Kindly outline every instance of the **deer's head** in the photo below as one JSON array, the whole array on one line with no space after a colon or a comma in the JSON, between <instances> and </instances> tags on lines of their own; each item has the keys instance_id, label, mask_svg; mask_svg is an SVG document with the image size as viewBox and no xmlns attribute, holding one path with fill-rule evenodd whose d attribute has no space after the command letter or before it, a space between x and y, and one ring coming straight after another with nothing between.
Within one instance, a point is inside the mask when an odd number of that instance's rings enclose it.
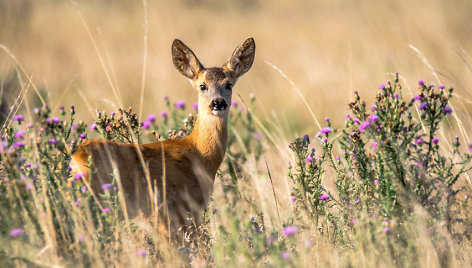
<instances>
[{"instance_id":1,"label":"deer's head","mask_svg":"<svg viewBox=\"0 0 472 268\"><path fill-rule=\"evenodd\" d=\"M199 91L199 113L211 114L215 116L221 116L228 115L232 94L232 90L238 78L247 72L251 67L253 63L255 55L255 43L253 38L249 38L239 46L238 46L226 63L221 67L217 67L205 68L198 59L190 48L185 45L182 41L175 39L172 45L172 56L175 67L185 76L190 79L193 85Z\"/></svg>"}]
</instances>

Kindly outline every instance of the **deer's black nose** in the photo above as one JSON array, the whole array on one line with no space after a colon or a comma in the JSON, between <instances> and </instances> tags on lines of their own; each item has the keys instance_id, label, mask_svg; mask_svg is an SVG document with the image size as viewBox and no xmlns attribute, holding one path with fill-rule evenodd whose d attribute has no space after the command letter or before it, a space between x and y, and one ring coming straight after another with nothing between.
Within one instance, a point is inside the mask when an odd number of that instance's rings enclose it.
<instances>
[{"instance_id":1,"label":"deer's black nose","mask_svg":"<svg viewBox=\"0 0 472 268\"><path fill-rule=\"evenodd\" d=\"M227 104L225 100L221 98L217 98L219 99L214 99L210 104L210 106L209 106L211 110L225 110L227 108Z\"/></svg>"}]
</instances>

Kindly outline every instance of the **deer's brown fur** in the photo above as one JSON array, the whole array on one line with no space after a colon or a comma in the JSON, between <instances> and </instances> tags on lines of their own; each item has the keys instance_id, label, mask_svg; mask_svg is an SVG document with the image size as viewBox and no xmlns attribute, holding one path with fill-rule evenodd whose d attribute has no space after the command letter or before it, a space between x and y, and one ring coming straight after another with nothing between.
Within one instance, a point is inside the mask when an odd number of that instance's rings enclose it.
<instances>
[{"instance_id":1,"label":"deer's brown fur","mask_svg":"<svg viewBox=\"0 0 472 268\"><path fill-rule=\"evenodd\" d=\"M152 205L156 194L160 211L167 211L167 216L173 229L199 222L200 215L205 207L212 192L216 173L224 157L228 136L227 124L233 86L239 77L249 70L253 62L255 51L254 39L249 38L235 50L233 54L223 67L205 68L190 49L179 40L175 40L172 46L172 55L174 64L179 71L190 80L199 93L199 105L198 118L192 133L186 138L161 141L148 144L126 144L103 140L90 140L82 143L72 157L72 164L74 171L86 174L85 181L95 195L102 192L102 185L113 181L114 176L120 184L125 198L127 211L130 217L134 217L142 213L148 216L156 212ZM215 100L219 100L219 105L224 102L228 108L215 107ZM204 84L207 90L201 89ZM151 187L147 184L151 181Z\"/></svg>"}]
</instances>

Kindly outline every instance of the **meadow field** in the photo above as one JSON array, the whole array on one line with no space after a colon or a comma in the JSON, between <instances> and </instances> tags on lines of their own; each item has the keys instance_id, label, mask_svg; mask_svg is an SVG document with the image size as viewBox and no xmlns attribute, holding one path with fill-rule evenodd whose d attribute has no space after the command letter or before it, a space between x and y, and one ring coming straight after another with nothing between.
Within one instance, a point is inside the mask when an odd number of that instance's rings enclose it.
<instances>
[{"instance_id":1,"label":"meadow field","mask_svg":"<svg viewBox=\"0 0 472 268\"><path fill-rule=\"evenodd\" d=\"M251 267L255 266L334 267L470 267L472 262L472 139L472 56L472 2L463 0L400 1L236 0L227 1L203 0L152 1L110 0L78 1L56 0L0 0L0 110L2 142L0 160L0 267L40 267L61 266L110 267L185 266ZM69 169L70 155L83 140L95 138L122 140L132 136L142 142L186 136L192 130L196 112L197 93L172 64L171 43L176 37L191 47L206 67L223 65L237 45L252 36L256 43L256 58L251 70L240 79L234 89L230 120L230 136L225 158L216 178L213 194L198 231L196 243L175 243L152 219L127 219L117 189L108 189L98 205L79 176L74 176ZM127 124L136 118L137 123L129 129L114 128L112 122Z\"/></svg>"}]
</instances>

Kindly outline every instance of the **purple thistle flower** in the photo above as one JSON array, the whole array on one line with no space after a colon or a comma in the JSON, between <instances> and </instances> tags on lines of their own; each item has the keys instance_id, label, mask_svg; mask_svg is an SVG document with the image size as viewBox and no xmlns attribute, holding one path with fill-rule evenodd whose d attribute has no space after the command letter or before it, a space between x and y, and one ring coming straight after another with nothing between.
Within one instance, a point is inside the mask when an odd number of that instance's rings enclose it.
<instances>
[{"instance_id":1,"label":"purple thistle flower","mask_svg":"<svg viewBox=\"0 0 472 268\"><path fill-rule=\"evenodd\" d=\"M52 117L51 120L55 123L57 124L60 123L60 118L58 117Z\"/></svg>"},{"instance_id":2,"label":"purple thistle flower","mask_svg":"<svg viewBox=\"0 0 472 268\"><path fill-rule=\"evenodd\" d=\"M385 88L386 86L384 83L380 85L379 85L378 89L381 90Z\"/></svg>"},{"instance_id":3,"label":"purple thistle flower","mask_svg":"<svg viewBox=\"0 0 472 268\"><path fill-rule=\"evenodd\" d=\"M378 107L374 104L370 107L370 109L372 112L376 111Z\"/></svg>"},{"instance_id":4,"label":"purple thistle flower","mask_svg":"<svg viewBox=\"0 0 472 268\"><path fill-rule=\"evenodd\" d=\"M307 247L311 247L313 244L311 240L310 239L306 239L305 242L305 246Z\"/></svg>"},{"instance_id":5,"label":"purple thistle flower","mask_svg":"<svg viewBox=\"0 0 472 268\"><path fill-rule=\"evenodd\" d=\"M164 101L167 101L165 102L169 101L169 97L168 96L165 96L163 97Z\"/></svg>"},{"instance_id":6,"label":"purple thistle flower","mask_svg":"<svg viewBox=\"0 0 472 268\"><path fill-rule=\"evenodd\" d=\"M13 121L17 121L20 125L23 120L24 122L24 117L21 115L16 115L13 117Z\"/></svg>"},{"instance_id":7,"label":"purple thistle flower","mask_svg":"<svg viewBox=\"0 0 472 268\"><path fill-rule=\"evenodd\" d=\"M25 133L27 132L23 130L19 130L15 133L14 137L17 139L23 138L27 133Z\"/></svg>"},{"instance_id":8,"label":"purple thistle flower","mask_svg":"<svg viewBox=\"0 0 472 268\"><path fill-rule=\"evenodd\" d=\"M378 143L377 142L373 142L372 145L373 150L376 151L377 147L378 147Z\"/></svg>"},{"instance_id":9,"label":"purple thistle flower","mask_svg":"<svg viewBox=\"0 0 472 268\"><path fill-rule=\"evenodd\" d=\"M163 118L163 119L167 117L167 113L168 112L165 111L161 112L161 118Z\"/></svg>"},{"instance_id":10,"label":"purple thistle flower","mask_svg":"<svg viewBox=\"0 0 472 268\"><path fill-rule=\"evenodd\" d=\"M75 130L79 128L80 127L76 124L74 124L71 126L71 130Z\"/></svg>"},{"instance_id":11,"label":"purple thistle flower","mask_svg":"<svg viewBox=\"0 0 472 268\"><path fill-rule=\"evenodd\" d=\"M198 111L198 102L197 102L193 104L193 109L196 111Z\"/></svg>"},{"instance_id":12,"label":"purple thistle flower","mask_svg":"<svg viewBox=\"0 0 472 268\"><path fill-rule=\"evenodd\" d=\"M383 230L386 234L387 233L390 231L390 228L388 227L384 227Z\"/></svg>"},{"instance_id":13,"label":"purple thistle flower","mask_svg":"<svg viewBox=\"0 0 472 268\"><path fill-rule=\"evenodd\" d=\"M379 183L379 180L374 180L374 184L376 187Z\"/></svg>"},{"instance_id":14,"label":"purple thistle flower","mask_svg":"<svg viewBox=\"0 0 472 268\"><path fill-rule=\"evenodd\" d=\"M293 203L296 201L297 197L295 196L291 196L291 200L290 198L292 204Z\"/></svg>"},{"instance_id":15,"label":"purple thistle flower","mask_svg":"<svg viewBox=\"0 0 472 268\"><path fill-rule=\"evenodd\" d=\"M303 137L304 142L305 141L308 141L309 137L308 133L307 135L306 133Z\"/></svg>"},{"instance_id":16,"label":"purple thistle flower","mask_svg":"<svg viewBox=\"0 0 472 268\"><path fill-rule=\"evenodd\" d=\"M104 191L109 190L113 187L112 186L111 184L103 184L101 187L101 189Z\"/></svg>"},{"instance_id":17,"label":"purple thistle flower","mask_svg":"<svg viewBox=\"0 0 472 268\"><path fill-rule=\"evenodd\" d=\"M414 97L414 101L418 101L421 100L421 96L420 95L417 95Z\"/></svg>"},{"instance_id":18,"label":"purple thistle flower","mask_svg":"<svg viewBox=\"0 0 472 268\"><path fill-rule=\"evenodd\" d=\"M52 139L49 139L49 143L52 144L56 144L57 142L58 141L54 138L50 138Z\"/></svg>"},{"instance_id":19,"label":"purple thistle flower","mask_svg":"<svg viewBox=\"0 0 472 268\"><path fill-rule=\"evenodd\" d=\"M112 118L113 117L115 116L115 112L112 111L110 114Z\"/></svg>"},{"instance_id":20,"label":"purple thistle flower","mask_svg":"<svg viewBox=\"0 0 472 268\"><path fill-rule=\"evenodd\" d=\"M70 105L70 108L73 112L75 110L75 106L74 105Z\"/></svg>"},{"instance_id":21,"label":"purple thistle flower","mask_svg":"<svg viewBox=\"0 0 472 268\"><path fill-rule=\"evenodd\" d=\"M285 227L282 231L282 235L286 237L294 235L298 233L298 228L295 226L289 226Z\"/></svg>"},{"instance_id":22,"label":"purple thistle flower","mask_svg":"<svg viewBox=\"0 0 472 268\"><path fill-rule=\"evenodd\" d=\"M323 194L319 197L320 201L323 201L331 199L330 198L328 194L325 193Z\"/></svg>"},{"instance_id":23,"label":"purple thistle flower","mask_svg":"<svg viewBox=\"0 0 472 268\"><path fill-rule=\"evenodd\" d=\"M25 143L20 141L17 141L19 142L16 142L13 144L13 148L18 148L26 146L25 145Z\"/></svg>"},{"instance_id":24,"label":"purple thistle flower","mask_svg":"<svg viewBox=\"0 0 472 268\"><path fill-rule=\"evenodd\" d=\"M79 172L75 174L74 179L77 180L84 178L85 178L85 174L80 172Z\"/></svg>"},{"instance_id":25,"label":"purple thistle flower","mask_svg":"<svg viewBox=\"0 0 472 268\"><path fill-rule=\"evenodd\" d=\"M231 103L231 106L237 106L238 104L239 103L235 100L234 99Z\"/></svg>"},{"instance_id":26,"label":"purple thistle flower","mask_svg":"<svg viewBox=\"0 0 472 268\"><path fill-rule=\"evenodd\" d=\"M82 140L86 139L86 135L85 134L81 134L80 137L81 141Z\"/></svg>"},{"instance_id":27,"label":"purple thistle flower","mask_svg":"<svg viewBox=\"0 0 472 268\"><path fill-rule=\"evenodd\" d=\"M433 145L434 144L438 144L439 141L435 136L432 140Z\"/></svg>"},{"instance_id":28,"label":"purple thistle flower","mask_svg":"<svg viewBox=\"0 0 472 268\"><path fill-rule=\"evenodd\" d=\"M146 257L147 253L145 249L140 249L142 248L136 250L136 254L137 256Z\"/></svg>"},{"instance_id":29,"label":"purple thistle flower","mask_svg":"<svg viewBox=\"0 0 472 268\"><path fill-rule=\"evenodd\" d=\"M84 236L80 236L78 239L79 242L81 243L85 242L85 237Z\"/></svg>"},{"instance_id":30,"label":"purple thistle flower","mask_svg":"<svg viewBox=\"0 0 472 268\"><path fill-rule=\"evenodd\" d=\"M340 156L336 156L336 160L339 161L340 160Z\"/></svg>"},{"instance_id":31,"label":"purple thistle flower","mask_svg":"<svg viewBox=\"0 0 472 268\"><path fill-rule=\"evenodd\" d=\"M351 115L350 114L346 114L345 116L347 119L351 118Z\"/></svg>"},{"instance_id":32,"label":"purple thistle flower","mask_svg":"<svg viewBox=\"0 0 472 268\"><path fill-rule=\"evenodd\" d=\"M30 182L26 184L25 189L28 190L33 190L34 189L34 185Z\"/></svg>"},{"instance_id":33,"label":"purple thistle flower","mask_svg":"<svg viewBox=\"0 0 472 268\"><path fill-rule=\"evenodd\" d=\"M25 166L26 168L30 168L31 167L31 163L26 163Z\"/></svg>"},{"instance_id":34,"label":"purple thistle flower","mask_svg":"<svg viewBox=\"0 0 472 268\"><path fill-rule=\"evenodd\" d=\"M61 111L64 111L64 106L62 105L60 105L58 109Z\"/></svg>"},{"instance_id":35,"label":"purple thistle flower","mask_svg":"<svg viewBox=\"0 0 472 268\"><path fill-rule=\"evenodd\" d=\"M352 220L351 218L351 222L354 226L358 221L358 220L354 218Z\"/></svg>"},{"instance_id":36,"label":"purple thistle flower","mask_svg":"<svg viewBox=\"0 0 472 268\"><path fill-rule=\"evenodd\" d=\"M451 114L452 112L452 108L451 107L446 105L443 110L446 114Z\"/></svg>"},{"instance_id":37,"label":"purple thistle flower","mask_svg":"<svg viewBox=\"0 0 472 268\"><path fill-rule=\"evenodd\" d=\"M289 251L284 251L281 255L281 256L283 259L287 259L291 257L291 253L287 252Z\"/></svg>"},{"instance_id":38,"label":"purple thistle flower","mask_svg":"<svg viewBox=\"0 0 472 268\"><path fill-rule=\"evenodd\" d=\"M359 129L361 132L365 132L365 129L370 126L371 123L368 121L363 122L359 127Z\"/></svg>"},{"instance_id":39,"label":"purple thistle flower","mask_svg":"<svg viewBox=\"0 0 472 268\"><path fill-rule=\"evenodd\" d=\"M330 120L330 118L329 117L325 117L324 120L325 122L329 122Z\"/></svg>"},{"instance_id":40,"label":"purple thistle flower","mask_svg":"<svg viewBox=\"0 0 472 268\"><path fill-rule=\"evenodd\" d=\"M83 193L87 192L88 189L87 186L86 187L85 185L81 187L81 192Z\"/></svg>"},{"instance_id":41,"label":"purple thistle flower","mask_svg":"<svg viewBox=\"0 0 472 268\"><path fill-rule=\"evenodd\" d=\"M394 99L398 99L399 97L399 95L398 94L394 94L393 97Z\"/></svg>"},{"instance_id":42,"label":"purple thistle flower","mask_svg":"<svg viewBox=\"0 0 472 268\"><path fill-rule=\"evenodd\" d=\"M102 213L107 213L111 211L111 209L107 207L102 209Z\"/></svg>"},{"instance_id":43,"label":"purple thistle flower","mask_svg":"<svg viewBox=\"0 0 472 268\"><path fill-rule=\"evenodd\" d=\"M326 128L323 128L319 131L323 134L327 134L331 132L333 130L329 127L324 127Z\"/></svg>"},{"instance_id":44,"label":"purple thistle flower","mask_svg":"<svg viewBox=\"0 0 472 268\"><path fill-rule=\"evenodd\" d=\"M426 110L424 109L428 106L427 102L422 102L419 107L420 110Z\"/></svg>"},{"instance_id":45,"label":"purple thistle flower","mask_svg":"<svg viewBox=\"0 0 472 268\"><path fill-rule=\"evenodd\" d=\"M81 204L81 200L79 199L77 199L74 204L75 204L76 207L79 207Z\"/></svg>"},{"instance_id":46,"label":"purple thistle flower","mask_svg":"<svg viewBox=\"0 0 472 268\"><path fill-rule=\"evenodd\" d=\"M186 105L185 101L181 100L179 101L177 101L176 104L176 108L178 109L182 108L180 109L184 109Z\"/></svg>"},{"instance_id":47,"label":"purple thistle flower","mask_svg":"<svg viewBox=\"0 0 472 268\"><path fill-rule=\"evenodd\" d=\"M93 131L95 131L97 129L97 125L98 124L94 123L90 126L90 130Z\"/></svg>"},{"instance_id":48,"label":"purple thistle flower","mask_svg":"<svg viewBox=\"0 0 472 268\"><path fill-rule=\"evenodd\" d=\"M424 85L424 81L423 80L419 80L418 83L419 86L423 86Z\"/></svg>"},{"instance_id":49,"label":"purple thistle flower","mask_svg":"<svg viewBox=\"0 0 472 268\"><path fill-rule=\"evenodd\" d=\"M275 242L275 238L272 236L271 236L267 238L267 243L269 244L273 244Z\"/></svg>"},{"instance_id":50,"label":"purple thistle flower","mask_svg":"<svg viewBox=\"0 0 472 268\"><path fill-rule=\"evenodd\" d=\"M442 90L446 87L443 85L439 85L439 89Z\"/></svg>"},{"instance_id":51,"label":"purple thistle flower","mask_svg":"<svg viewBox=\"0 0 472 268\"><path fill-rule=\"evenodd\" d=\"M146 121L142 123L142 127L143 129L147 129L151 126L151 122L147 121Z\"/></svg>"},{"instance_id":52,"label":"purple thistle flower","mask_svg":"<svg viewBox=\"0 0 472 268\"><path fill-rule=\"evenodd\" d=\"M255 94L251 92L249 95L249 98L252 100L256 99L255 98Z\"/></svg>"},{"instance_id":53,"label":"purple thistle flower","mask_svg":"<svg viewBox=\"0 0 472 268\"><path fill-rule=\"evenodd\" d=\"M313 158L309 156L306 158L306 162L311 163L313 160Z\"/></svg>"},{"instance_id":54,"label":"purple thistle flower","mask_svg":"<svg viewBox=\"0 0 472 268\"><path fill-rule=\"evenodd\" d=\"M262 135L260 133L256 133L255 135L254 133L254 138L258 140L262 138Z\"/></svg>"},{"instance_id":55,"label":"purple thistle flower","mask_svg":"<svg viewBox=\"0 0 472 268\"><path fill-rule=\"evenodd\" d=\"M105 129L106 132L110 132L111 130L111 126L109 125L107 125Z\"/></svg>"},{"instance_id":56,"label":"purple thistle flower","mask_svg":"<svg viewBox=\"0 0 472 268\"><path fill-rule=\"evenodd\" d=\"M24 232L25 234L25 230L20 228L16 228L14 229L10 232L10 236L13 237L17 237L23 234Z\"/></svg>"},{"instance_id":57,"label":"purple thistle flower","mask_svg":"<svg viewBox=\"0 0 472 268\"><path fill-rule=\"evenodd\" d=\"M423 144L423 140L420 138L416 140L416 144L419 145Z\"/></svg>"},{"instance_id":58,"label":"purple thistle flower","mask_svg":"<svg viewBox=\"0 0 472 268\"><path fill-rule=\"evenodd\" d=\"M156 115L152 114L151 114L147 116L146 121L151 122L151 123L155 121L156 119Z\"/></svg>"},{"instance_id":59,"label":"purple thistle flower","mask_svg":"<svg viewBox=\"0 0 472 268\"><path fill-rule=\"evenodd\" d=\"M379 116L375 114L371 114L370 118L369 116L369 121L372 122L377 122L375 121L379 120Z\"/></svg>"},{"instance_id":60,"label":"purple thistle flower","mask_svg":"<svg viewBox=\"0 0 472 268\"><path fill-rule=\"evenodd\" d=\"M360 203L360 199L357 199L357 201L356 199L354 203L356 204Z\"/></svg>"}]
</instances>

